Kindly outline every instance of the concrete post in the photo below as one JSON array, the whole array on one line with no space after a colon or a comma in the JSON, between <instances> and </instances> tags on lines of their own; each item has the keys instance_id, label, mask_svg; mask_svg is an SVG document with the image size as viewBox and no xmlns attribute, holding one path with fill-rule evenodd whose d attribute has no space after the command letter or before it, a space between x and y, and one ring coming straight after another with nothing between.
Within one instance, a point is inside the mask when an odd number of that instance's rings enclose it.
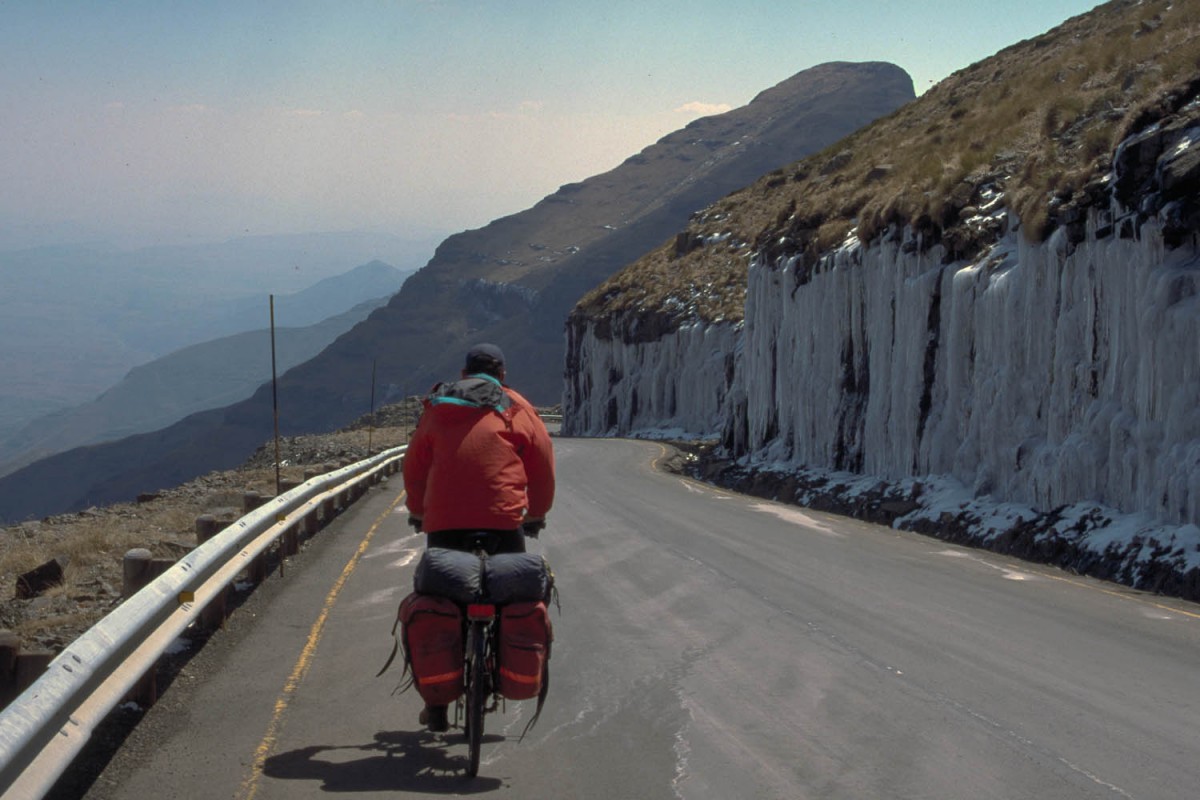
<instances>
[{"instance_id":1,"label":"concrete post","mask_svg":"<svg viewBox=\"0 0 1200 800\"><path fill-rule=\"evenodd\" d=\"M0 707L6 706L22 691L17 688L16 675L18 659L21 645L19 637L13 632L8 630L0 630Z\"/></svg>"},{"instance_id":2,"label":"concrete post","mask_svg":"<svg viewBox=\"0 0 1200 800\"><path fill-rule=\"evenodd\" d=\"M224 586L216 595L201 611L199 617L200 626L206 630L216 630L222 626L227 616L227 604L228 586ZM204 543L220 532L220 522L212 515L205 514L197 517L195 525L198 546Z\"/></svg>"},{"instance_id":3,"label":"concrete post","mask_svg":"<svg viewBox=\"0 0 1200 800\"><path fill-rule=\"evenodd\" d=\"M262 506L266 500L258 491L249 490L243 493L243 513L248 513Z\"/></svg>"},{"instance_id":4,"label":"concrete post","mask_svg":"<svg viewBox=\"0 0 1200 800\"><path fill-rule=\"evenodd\" d=\"M30 686L41 676L54 658L54 654L46 651L22 652L20 638L12 631L0 629L0 708L5 707Z\"/></svg>"},{"instance_id":5,"label":"concrete post","mask_svg":"<svg viewBox=\"0 0 1200 800\"><path fill-rule=\"evenodd\" d=\"M285 529L281 538L281 557L284 558L296 555L299 550L298 531L303 522L295 522Z\"/></svg>"},{"instance_id":6,"label":"concrete post","mask_svg":"<svg viewBox=\"0 0 1200 800\"><path fill-rule=\"evenodd\" d=\"M317 505L304 517L305 533L306 537L312 537L321 529L320 509Z\"/></svg>"},{"instance_id":7,"label":"concrete post","mask_svg":"<svg viewBox=\"0 0 1200 800\"><path fill-rule=\"evenodd\" d=\"M253 558L250 567L250 577L256 583L260 583L266 579L268 573L267 566L266 551ZM264 505L274 498L265 496L256 491L250 490L243 493L243 507L244 513L248 513Z\"/></svg>"},{"instance_id":8,"label":"concrete post","mask_svg":"<svg viewBox=\"0 0 1200 800\"><path fill-rule=\"evenodd\" d=\"M220 523L215 516L207 514L196 517L195 526L197 545L202 544L210 539L220 531Z\"/></svg>"},{"instance_id":9,"label":"concrete post","mask_svg":"<svg viewBox=\"0 0 1200 800\"><path fill-rule=\"evenodd\" d=\"M148 549L142 548L136 548L128 551L123 558L123 599L127 599L149 583L152 579L153 561L152 553Z\"/></svg>"},{"instance_id":10,"label":"concrete post","mask_svg":"<svg viewBox=\"0 0 1200 800\"><path fill-rule=\"evenodd\" d=\"M15 682L16 694L20 694L42 676L55 657L54 653L42 651L35 652L22 652L18 654L15 667Z\"/></svg>"},{"instance_id":11,"label":"concrete post","mask_svg":"<svg viewBox=\"0 0 1200 800\"><path fill-rule=\"evenodd\" d=\"M155 577L155 566L151 551L144 548L136 548L128 551L123 558L123 597L127 599L144 587ZM153 705L157 698L157 688L156 679L157 665L154 665L132 688L125 698L145 707Z\"/></svg>"}]
</instances>

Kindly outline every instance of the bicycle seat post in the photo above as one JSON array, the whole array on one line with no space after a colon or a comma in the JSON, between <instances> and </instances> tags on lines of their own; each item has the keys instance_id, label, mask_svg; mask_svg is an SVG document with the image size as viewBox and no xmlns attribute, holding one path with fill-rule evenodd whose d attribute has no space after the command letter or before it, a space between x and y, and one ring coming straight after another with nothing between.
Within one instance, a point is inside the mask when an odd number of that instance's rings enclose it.
<instances>
[{"instance_id":1,"label":"bicycle seat post","mask_svg":"<svg viewBox=\"0 0 1200 800\"><path fill-rule=\"evenodd\" d=\"M469 546L469 550L477 555L484 556L490 552L492 543L492 535L486 531L478 531L471 534L467 537L467 542Z\"/></svg>"}]
</instances>

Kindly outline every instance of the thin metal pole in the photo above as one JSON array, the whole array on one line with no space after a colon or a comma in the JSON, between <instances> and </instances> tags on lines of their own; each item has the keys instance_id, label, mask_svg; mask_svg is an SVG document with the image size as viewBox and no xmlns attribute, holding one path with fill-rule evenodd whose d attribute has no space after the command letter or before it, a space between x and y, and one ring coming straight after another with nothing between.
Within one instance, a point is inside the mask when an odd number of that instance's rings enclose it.
<instances>
[{"instance_id":1,"label":"thin metal pole","mask_svg":"<svg viewBox=\"0 0 1200 800\"><path fill-rule=\"evenodd\" d=\"M280 459L279 426L278 396L277 387L276 364L274 297L272 293L269 297L270 309L270 327L272 374L272 388L274 435L275 465L275 493L277 497L281 492Z\"/></svg>"},{"instance_id":2,"label":"thin metal pole","mask_svg":"<svg viewBox=\"0 0 1200 800\"><path fill-rule=\"evenodd\" d=\"M373 359L372 364L371 386L370 399L370 413L368 433L368 440L367 457L372 456L372 440L374 424L375 402L376 370L376 359Z\"/></svg>"}]
</instances>

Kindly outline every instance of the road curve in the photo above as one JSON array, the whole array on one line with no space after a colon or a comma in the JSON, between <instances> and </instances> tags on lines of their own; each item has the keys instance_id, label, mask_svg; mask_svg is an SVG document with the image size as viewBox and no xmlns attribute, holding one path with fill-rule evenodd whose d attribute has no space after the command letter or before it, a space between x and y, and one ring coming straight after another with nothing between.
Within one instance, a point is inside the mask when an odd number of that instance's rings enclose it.
<instances>
[{"instance_id":1,"label":"road curve","mask_svg":"<svg viewBox=\"0 0 1200 800\"><path fill-rule=\"evenodd\" d=\"M553 564L561 592L549 701L537 726L519 743L532 703L510 704L505 715L490 717L479 778L462 777L466 751L459 735L434 736L418 729L415 693L393 694L399 670L374 678L390 647L389 629L400 597L407 592L420 541L405 528L398 480L375 490L311 543L282 579L269 580L185 669L93 785L88 798L308 798L344 793L359 799L499 792L523 798L1125 798L1169 800L1193 796L1200 776L1200 738L1195 735L1200 688L1200 609L906 533L731 494L665 474L654 467L667 448L656 443L557 438L560 494L539 548Z\"/></svg>"}]
</instances>

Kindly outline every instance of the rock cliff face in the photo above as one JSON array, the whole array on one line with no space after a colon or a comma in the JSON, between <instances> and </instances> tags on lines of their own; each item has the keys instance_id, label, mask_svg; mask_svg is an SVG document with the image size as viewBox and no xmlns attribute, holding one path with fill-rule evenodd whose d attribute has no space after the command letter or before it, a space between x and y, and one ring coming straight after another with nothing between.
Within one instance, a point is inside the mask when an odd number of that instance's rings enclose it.
<instances>
[{"instance_id":1,"label":"rock cliff face","mask_svg":"<svg viewBox=\"0 0 1200 800\"><path fill-rule=\"evenodd\" d=\"M736 454L896 478L933 474L953 476L975 492L1047 509L1091 499L1126 512L1148 511L1169 522L1200 522L1200 262L1193 244L1167 250L1161 216L1143 223L1131 238L1096 233L1135 213L1117 206L1088 216L1084 239L1072 248L1061 228L1043 245L1031 245L1011 232L972 262L943 264L940 246L926 253L905 253L902 241L865 247L853 243L823 258L811 279L801 284L796 257L750 266L741 383L733 387L724 440Z\"/></svg>"},{"instance_id":2,"label":"rock cliff face","mask_svg":"<svg viewBox=\"0 0 1200 800\"><path fill-rule=\"evenodd\" d=\"M564 411L569 432L588 436L665 429L716 437L737 457L899 478L933 474L953 476L976 492L1045 509L1090 499L1126 512L1146 511L1173 523L1200 523L1200 261L1195 228L1185 229L1179 220L1194 218L1196 198L1170 197L1180 158L1200 135L1200 104L1192 104L1166 139L1159 139L1143 191L1122 201L1119 190L1130 178L1119 157L1105 185L1112 186L1106 206L1086 213L1079 242L1063 226L1042 243L1030 243L999 194L978 214L999 220L1006 232L971 261L947 261L943 244L922 250L911 228L868 246L853 238L806 266L800 254L770 260L759 250L750 257L744 320L716 322L695 319L662 331L648 342L631 335L645 310L629 309L606 319L577 313L569 326L570 371ZM1120 155L1146 138L1142 130L1118 147Z\"/></svg>"},{"instance_id":3,"label":"rock cliff face","mask_svg":"<svg viewBox=\"0 0 1200 800\"><path fill-rule=\"evenodd\" d=\"M568 379L563 408L570 410L564 421L564 431L574 435L623 435L648 429L682 438L715 436L736 411L728 405L741 385L734 382L742 356L742 333L740 325L691 323L674 329L648 341L630 341L612 334L600 321L574 319L568 330Z\"/></svg>"},{"instance_id":4,"label":"rock cliff face","mask_svg":"<svg viewBox=\"0 0 1200 800\"><path fill-rule=\"evenodd\" d=\"M744 221L769 186L762 182L699 215L671 248L662 249L583 299L570 318L564 428L577 435L691 435L719 439L726 456L742 464L866 475L898 487L935 476L959 482L973 496L1020 504L1037 515L1085 502L1189 531L1168 547L1186 568L1200 564L1194 546L1200 522L1200 248L1200 82L1193 78L1162 94L1126 125L1116 146L1087 167L1072 190L1052 192L1042 206L1021 203L1001 170L980 170L942 217L875 217L865 242L854 227L841 241L821 242L819 213L794 200L758 231ZM738 312L704 298L716 275L745 276L744 307ZM811 159L785 171L803 181L823 168ZM653 290L669 264L682 276Z\"/></svg>"}]
</instances>

